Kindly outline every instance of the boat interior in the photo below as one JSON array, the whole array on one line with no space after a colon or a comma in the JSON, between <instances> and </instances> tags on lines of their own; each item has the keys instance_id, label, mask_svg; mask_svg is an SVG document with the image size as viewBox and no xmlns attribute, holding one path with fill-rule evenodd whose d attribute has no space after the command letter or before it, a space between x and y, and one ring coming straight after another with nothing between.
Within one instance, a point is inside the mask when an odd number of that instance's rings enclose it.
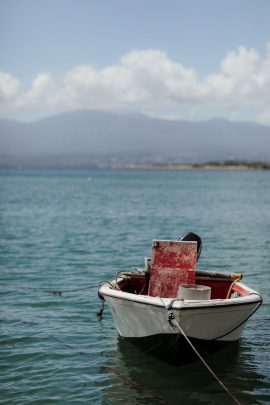
<instances>
[{"instance_id":1,"label":"boat interior","mask_svg":"<svg viewBox=\"0 0 270 405\"><path fill-rule=\"evenodd\" d=\"M211 299L218 299L235 298L238 296L244 296L250 293L236 285L236 282L242 278L242 273L234 273L226 274L197 270L195 276L195 281L194 286L206 286L211 288ZM149 292L149 275L147 272L137 271L133 272L119 272L116 278L115 283L116 288L124 292L140 295L144 295L153 296ZM168 294L167 298L177 297L177 294Z\"/></svg>"},{"instance_id":2,"label":"boat interior","mask_svg":"<svg viewBox=\"0 0 270 405\"><path fill-rule=\"evenodd\" d=\"M113 287L122 291L140 295L157 296L163 298L180 298L179 293L180 286L194 288L209 287L209 299L226 299L249 295L249 292L237 283L242 277L242 273L231 273L229 274L198 270L195 268L201 251L201 239L195 234L189 233L177 241L158 240L152 241L152 253L151 257L145 259L145 271L124 272L120 272L116 277Z\"/></svg>"}]
</instances>

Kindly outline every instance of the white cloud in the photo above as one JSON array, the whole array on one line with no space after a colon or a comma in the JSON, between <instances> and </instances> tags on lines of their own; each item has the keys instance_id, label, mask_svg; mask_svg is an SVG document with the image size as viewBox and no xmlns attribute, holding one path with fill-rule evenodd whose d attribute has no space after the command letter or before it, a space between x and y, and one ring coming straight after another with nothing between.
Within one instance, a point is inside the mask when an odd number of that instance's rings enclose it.
<instances>
[{"instance_id":1,"label":"white cloud","mask_svg":"<svg viewBox=\"0 0 270 405\"><path fill-rule=\"evenodd\" d=\"M238 52L229 52L221 63L220 73L209 75L205 81L209 90L210 100L216 103L216 107L224 108L224 112L229 114L229 117L239 116L243 119L249 120L252 119L259 122L270 124L270 116L269 112L270 98L270 43L266 57L263 60L254 49L248 50L242 47L239 48Z\"/></svg>"},{"instance_id":2,"label":"white cloud","mask_svg":"<svg viewBox=\"0 0 270 405\"><path fill-rule=\"evenodd\" d=\"M61 111L84 108L90 108L110 110L123 110L138 111L156 116L192 119L209 118L214 115L226 117L262 121L270 125L270 43L267 54L264 58L255 50L241 47L236 51L229 52L220 63L220 68L218 72L214 72L203 79L199 79L196 71L172 60L163 52L159 50L134 50L123 56L118 63L99 70L92 66L78 65L63 74L61 78L57 83L50 73L41 73L33 80L31 88L23 94L19 92L20 81L7 73L0 73L0 93L2 108L2 116L21 112L39 115L47 115Z\"/></svg>"},{"instance_id":3,"label":"white cloud","mask_svg":"<svg viewBox=\"0 0 270 405\"><path fill-rule=\"evenodd\" d=\"M9 103L16 94L20 86L20 81L11 75L7 73L3 72L0 71L0 105L6 106L4 105L7 103Z\"/></svg>"},{"instance_id":4,"label":"white cloud","mask_svg":"<svg viewBox=\"0 0 270 405\"><path fill-rule=\"evenodd\" d=\"M57 93L58 89L55 86L52 76L48 73L39 73L33 81L30 90L28 91L19 98L17 104L19 106L26 106L28 105L37 106L40 104L46 104L50 105L52 96L56 90Z\"/></svg>"},{"instance_id":5,"label":"white cloud","mask_svg":"<svg viewBox=\"0 0 270 405\"><path fill-rule=\"evenodd\" d=\"M237 80L243 80L251 76L255 72L256 68L256 64L259 60L259 55L254 49L248 50L244 47L240 47L237 53L233 52L229 52L221 64L221 70L223 74L232 77Z\"/></svg>"}]
</instances>

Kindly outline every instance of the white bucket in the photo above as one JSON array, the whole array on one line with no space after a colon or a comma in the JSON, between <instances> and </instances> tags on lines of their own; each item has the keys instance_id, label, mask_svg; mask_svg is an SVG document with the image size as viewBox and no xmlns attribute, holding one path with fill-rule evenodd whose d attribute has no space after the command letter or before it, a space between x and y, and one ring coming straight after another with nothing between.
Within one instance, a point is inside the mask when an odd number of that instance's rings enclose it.
<instances>
[{"instance_id":1,"label":"white bucket","mask_svg":"<svg viewBox=\"0 0 270 405\"><path fill-rule=\"evenodd\" d=\"M177 297L184 300L210 300L211 292L211 287L199 285L188 284L184 284L184 285L179 286Z\"/></svg>"}]
</instances>

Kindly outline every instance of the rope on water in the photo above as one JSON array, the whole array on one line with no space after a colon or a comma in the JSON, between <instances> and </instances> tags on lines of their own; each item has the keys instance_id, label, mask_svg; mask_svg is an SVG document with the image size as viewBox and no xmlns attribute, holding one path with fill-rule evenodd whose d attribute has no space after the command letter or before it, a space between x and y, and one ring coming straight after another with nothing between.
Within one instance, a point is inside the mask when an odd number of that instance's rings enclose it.
<instances>
[{"instance_id":1,"label":"rope on water","mask_svg":"<svg viewBox=\"0 0 270 405\"><path fill-rule=\"evenodd\" d=\"M39 291L45 293L57 295L62 296L62 294L71 293L79 292L80 291L89 290L95 288L97 288L97 285L93 285L89 286L81 288L66 290L50 290L38 288L28 288L35 291Z\"/></svg>"},{"instance_id":2,"label":"rope on water","mask_svg":"<svg viewBox=\"0 0 270 405\"><path fill-rule=\"evenodd\" d=\"M54 340L67 348L68 348L74 351L76 348L71 345L70 345L66 343L62 340L51 334L48 336ZM78 351L79 354L82 355L89 357L92 359L92 357L89 353L82 351Z\"/></svg>"},{"instance_id":3,"label":"rope on water","mask_svg":"<svg viewBox=\"0 0 270 405\"><path fill-rule=\"evenodd\" d=\"M5 293L12 293L20 291L21 292L30 291L28 290L39 292L57 295L61 296L62 294L69 293L73 293L86 290L95 289L97 288L97 285L92 285L81 288L66 290L50 290L42 288L34 287L30 287L20 286L20 288L18 288L10 290L6 289L5 285L1 285L1 286L4 290Z\"/></svg>"},{"instance_id":4,"label":"rope on water","mask_svg":"<svg viewBox=\"0 0 270 405\"><path fill-rule=\"evenodd\" d=\"M187 341L193 350L208 370L221 386L224 390L233 400L236 404L241 405L240 401L235 397L223 383L217 376L200 354L187 336L175 318L175 315L171 312L170 314L169 312L168 320L170 324L174 322L177 327L181 333Z\"/></svg>"},{"instance_id":5,"label":"rope on water","mask_svg":"<svg viewBox=\"0 0 270 405\"><path fill-rule=\"evenodd\" d=\"M95 284L94 286L90 286L82 288L69 290L42 290L43 292L52 294L61 296L63 294L69 293L73 293L81 291L88 290L95 288L97 288L97 286Z\"/></svg>"}]
</instances>

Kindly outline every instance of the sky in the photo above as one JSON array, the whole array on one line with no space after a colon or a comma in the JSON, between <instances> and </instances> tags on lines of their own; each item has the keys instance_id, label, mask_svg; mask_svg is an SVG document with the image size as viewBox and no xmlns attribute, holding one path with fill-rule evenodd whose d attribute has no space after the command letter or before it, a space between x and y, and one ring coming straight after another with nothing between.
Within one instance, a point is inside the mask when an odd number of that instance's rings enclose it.
<instances>
[{"instance_id":1,"label":"sky","mask_svg":"<svg viewBox=\"0 0 270 405\"><path fill-rule=\"evenodd\" d=\"M219 117L236 121L250 121L270 125L270 0L0 0L0 117L28 121L63 112L81 109L90 109L121 112L141 113L154 117L195 121Z\"/></svg>"}]
</instances>

